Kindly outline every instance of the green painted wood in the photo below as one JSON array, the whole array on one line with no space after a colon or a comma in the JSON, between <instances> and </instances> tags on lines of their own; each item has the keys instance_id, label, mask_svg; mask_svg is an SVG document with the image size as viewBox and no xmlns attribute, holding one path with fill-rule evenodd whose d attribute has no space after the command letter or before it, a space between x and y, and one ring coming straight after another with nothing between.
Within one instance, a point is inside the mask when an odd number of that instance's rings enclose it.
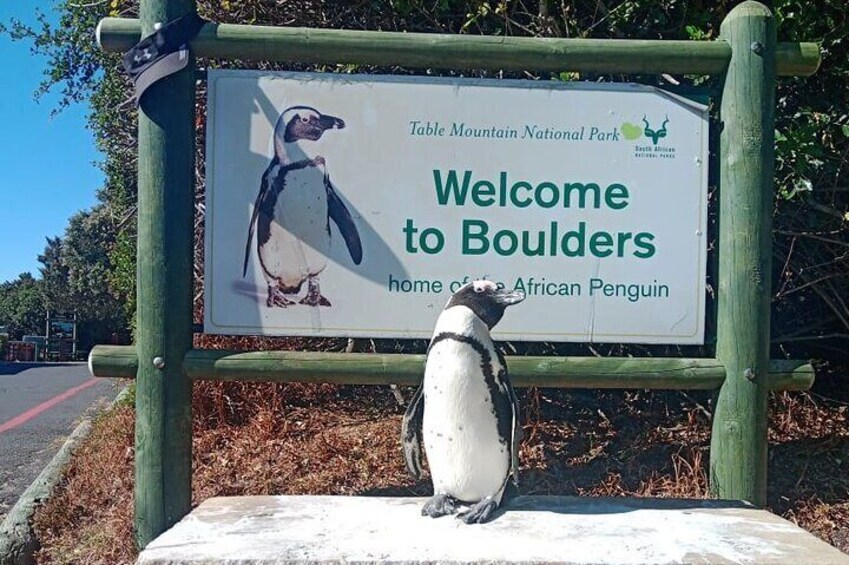
<instances>
[{"instance_id":1,"label":"green painted wood","mask_svg":"<svg viewBox=\"0 0 849 565\"><path fill-rule=\"evenodd\" d=\"M731 49L725 41L700 41L573 39L435 34L341 30L225 24L207 24L191 44L197 56L262 61L283 61L322 64L347 63L384 66L401 65L422 68L563 71L642 74L718 74L724 71L731 57ZM811 75L820 64L820 51L815 43L782 43L776 58L778 74L784 76ZM137 19L104 18L98 26L97 39L103 50L122 53L139 41L140 31Z\"/></svg>"},{"instance_id":2,"label":"green painted wood","mask_svg":"<svg viewBox=\"0 0 849 565\"><path fill-rule=\"evenodd\" d=\"M808 390L813 386L815 379L815 371L814 367L810 362L803 360L786 360L782 359L778 360L773 359L769 361L769 371L768 375L769 389L772 391L804 391Z\"/></svg>"},{"instance_id":3,"label":"green painted wood","mask_svg":"<svg viewBox=\"0 0 849 565\"><path fill-rule=\"evenodd\" d=\"M137 545L142 548L185 515L191 507L191 383L182 371L182 359L192 344L192 263L195 130L194 126L195 102L194 61L187 68L151 86L142 99L139 110L139 164L137 292L137 348L139 356L136 398L135 455L135 532ZM155 22L168 22L196 8L193 0L142 0L140 7L142 30L151 34ZM164 358L164 369L153 366L156 357Z\"/></svg>"},{"instance_id":4,"label":"green painted wood","mask_svg":"<svg viewBox=\"0 0 849 565\"><path fill-rule=\"evenodd\" d=\"M138 371L138 356L135 346L120 346L98 345L93 347L88 356L88 368L91 376L101 378L136 378Z\"/></svg>"},{"instance_id":5,"label":"green painted wood","mask_svg":"<svg viewBox=\"0 0 849 565\"><path fill-rule=\"evenodd\" d=\"M342 384L417 384L423 376L424 355L301 352L279 351L246 352L192 349L186 355L183 363L187 374L192 380L304 382L316 382ZM624 358L513 356L507 358L513 384L520 387L530 386L580 388L716 389L720 387L725 377L724 367L715 359L651 358ZM131 377L135 349L131 346L96 346L90 356L90 366L94 376L113 377ZM769 366L770 387L775 390L807 390L814 382L814 369L808 362L795 360L772 360Z\"/></svg>"},{"instance_id":6,"label":"green painted wood","mask_svg":"<svg viewBox=\"0 0 849 565\"><path fill-rule=\"evenodd\" d=\"M720 36L732 46L733 54L725 77L720 108L720 172L719 281L717 315L717 357L727 368L728 375L720 390L714 415L710 459L711 491L716 497L745 500L762 507L766 501L767 413L771 276L771 224L773 207L775 54L776 36L775 21L768 8L754 1L747 1L734 8L721 25Z\"/></svg>"},{"instance_id":7,"label":"green painted wood","mask_svg":"<svg viewBox=\"0 0 849 565\"><path fill-rule=\"evenodd\" d=\"M801 42L797 43L789 42L778 42L776 48L775 56L776 72L777 76L794 76L807 77L815 74L818 70L821 63L821 50L818 43L810 42Z\"/></svg>"},{"instance_id":8,"label":"green painted wood","mask_svg":"<svg viewBox=\"0 0 849 565\"><path fill-rule=\"evenodd\" d=\"M184 362L187 374L193 379L226 380L284 380L288 382L343 382L351 384L418 384L422 379L425 355L379 354L356 354L272 351L260 352L235 352L194 350L188 353ZM701 359L658 359L601 358L509 357L508 363L511 378L516 386L537 386L585 388L714 388L720 385L724 377L724 369L717 361Z\"/></svg>"}]
</instances>

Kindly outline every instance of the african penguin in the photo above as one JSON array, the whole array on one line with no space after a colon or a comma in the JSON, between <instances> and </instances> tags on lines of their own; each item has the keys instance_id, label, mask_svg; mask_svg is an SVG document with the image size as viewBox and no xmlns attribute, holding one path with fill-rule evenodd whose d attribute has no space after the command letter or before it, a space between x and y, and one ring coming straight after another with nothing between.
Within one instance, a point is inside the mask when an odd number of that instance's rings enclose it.
<instances>
[{"instance_id":1,"label":"african penguin","mask_svg":"<svg viewBox=\"0 0 849 565\"><path fill-rule=\"evenodd\" d=\"M254 231L257 236L257 255L268 286L267 307L285 307L296 303L285 295L297 295L306 280L307 291L300 303L311 306L331 306L330 301L320 293L318 276L325 268L331 241L330 219L336 223L354 263L359 265L362 260L362 246L357 228L350 214L331 181L326 169L324 157L313 153L316 143L327 130L345 128L343 119L321 113L310 106L291 106L278 117L274 132L274 155L263 175L249 225L242 276L246 275Z\"/></svg>"},{"instance_id":2,"label":"african penguin","mask_svg":"<svg viewBox=\"0 0 849 565\"><path fill-rule=\"evenodd\" d=\"M404 416L402 428L405 461L409 471L418 478L421 474L421 444L423 438L435 494L422 508L422 515L437 517L458 512L458 517L468 524L487 522L500 504L508 479L518 480L518 448L521 437L517 401L508 376L505 360L492 341L490 331L501 318L506 307L522 301L525 294L499 289L493 282L478 280L464 285L451 298L438 319L428 350L423 383L416 392ZM468 507L461 511L461 503Z\"/></svg>"}]
</instances>

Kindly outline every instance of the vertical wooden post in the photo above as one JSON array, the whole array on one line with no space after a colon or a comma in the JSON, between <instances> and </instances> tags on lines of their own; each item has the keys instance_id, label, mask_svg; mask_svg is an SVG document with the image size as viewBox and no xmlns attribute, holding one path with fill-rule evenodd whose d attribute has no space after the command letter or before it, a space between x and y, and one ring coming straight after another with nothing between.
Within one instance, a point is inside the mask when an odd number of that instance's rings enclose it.
<instances>
[{"instance_id":1,"label":"vertical wooden post","mask_svg":"<svg viewBox=\"0 0 849 565\"><path fill-rule=\"evenodd\" d=\"M767 429L767 409L771 276L771 234L773 205L775 60L776 36L774 19L768 8L758 2L747 1L734 8L721 24L720 37L732 46L732 56L725 78L720 109L721 135L719 274L717 356L725 365L728 375L720 391L714 415L710 462L711 491L717 497L746 500L761 507L766 501Z\"/></svg>"},{"instance_id":2,"label":"vertical wooden post","mask_svg":"<svg viewBox=\"0 0 849 565\"><path fill-rule=\"evenodd\" d=\"M142 548L187 513L191 502L191 385L182 369L182 358L192 344L192 295L194 158L195 138L194 121L195 111L194 60L186 68L150 86L141 101L139 113L138 240L137 276L137 338L138 364L136 402L135 453L135 533L138 546ZM140 15L143 36L152 33L156 22L166 23L196 8L194 0L141 0Z\"/></svg>"}]
</instances>

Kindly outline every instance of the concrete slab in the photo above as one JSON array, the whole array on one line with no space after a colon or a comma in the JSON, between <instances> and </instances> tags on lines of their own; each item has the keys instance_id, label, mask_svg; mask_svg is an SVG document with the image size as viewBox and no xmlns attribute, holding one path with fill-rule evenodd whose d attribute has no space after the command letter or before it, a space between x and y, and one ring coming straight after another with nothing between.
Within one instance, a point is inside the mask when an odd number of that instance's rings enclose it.
<instances>
[{"instance_id":1,"label":"concrete slab","mask_svg":"<svg viewBox=\"0 0 849 565\"><path fill-rule=\"evenodd\" d=\"M432 519L419 515L424 499L328 496L264 496L209 499L143 550L137 563L149 565L208 564L237 565L307 563L380 562L385 563L597 563L620 564L643 563L732 563L849 564L848 556L782 518L740 503L708 500L616 499L526 496L514 498L492 523L468 526L451 517Z\"/></svg>"}]
</instances>

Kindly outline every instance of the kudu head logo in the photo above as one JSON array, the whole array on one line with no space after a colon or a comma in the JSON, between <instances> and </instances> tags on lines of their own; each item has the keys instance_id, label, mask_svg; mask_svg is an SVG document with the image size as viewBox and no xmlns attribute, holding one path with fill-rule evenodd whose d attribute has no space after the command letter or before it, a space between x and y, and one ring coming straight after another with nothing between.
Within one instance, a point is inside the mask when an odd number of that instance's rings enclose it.
<instances>
[{"instance_id":1,"label":"kudu head logo","mask_svg":"<svg viewBox=\"0 0 849 565\"><path fill-rule=\"evenodd\" d=\"M657 144L660 138L665 138L667 133L666 126L669 120L668 115L662 124L661 128L657 130L651 129L650 125L646 118L644 114L643 121L645 124L644 135L652 139L654 145L658 145Z\"/></svg>"}]
</instances>

